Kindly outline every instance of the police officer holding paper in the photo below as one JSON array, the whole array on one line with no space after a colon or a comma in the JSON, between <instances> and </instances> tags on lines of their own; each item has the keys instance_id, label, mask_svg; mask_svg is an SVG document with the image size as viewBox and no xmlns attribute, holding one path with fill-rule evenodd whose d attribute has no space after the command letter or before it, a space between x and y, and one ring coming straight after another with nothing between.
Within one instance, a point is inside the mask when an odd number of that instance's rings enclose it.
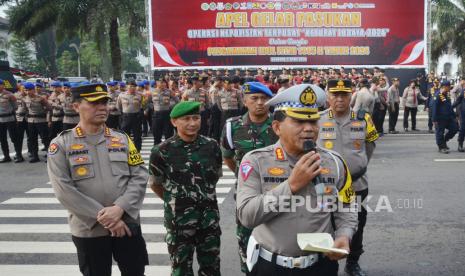
<instances>
[{"instance_id":1,"label":"police officer holding paper","mask_svg":"<svg viewBox=\"0 0 465 276\"><path fill-rule=\"evenodd\" d=\"M104 84L93 84L72 88L73 106L81 117L77 127L63 132L50 143L48 154L48 174L56 196L69 213L68 221L71 229L72 239L77 249L80 272L85 276L110 276L112 269L112 256L117 263L122 276L143 276L148 260L145 242L142 236L140 224L140 209L145 195L148 172L141 157L134 144L126 134L109 128L105 126L109 111L108 106L109 95Z\"/></svg>"},{"instance_id":2,"label":"police officer holding paper","mask_svg":"<svg viewBox=\"0 0 465 276\"><path fill-rule=\"evenodd\" d=\"M349 243L356 228L357 220L355 210L347 208L344 212L330 202L347 207L353 200L353 193L350 173L341 156L334 152L314 146L319 132L318 121L320 117L317 109L326 103L325 91L315 85L304 84L294 86L283 91L267 103L275 107L274 119L272 125L274 131L280 138L276 144L249 152L244 156L239 169L237 200L238 217L243 225L254 229L250 238L247 256L247 264L253 275L338 275L338 260L345 257L344 250L349 250ZM324 253L320 251L304 251L298 242L297 235L302 233L325 233L334 235L335 239L333 246Z\"/></svg>"}]
</instances>

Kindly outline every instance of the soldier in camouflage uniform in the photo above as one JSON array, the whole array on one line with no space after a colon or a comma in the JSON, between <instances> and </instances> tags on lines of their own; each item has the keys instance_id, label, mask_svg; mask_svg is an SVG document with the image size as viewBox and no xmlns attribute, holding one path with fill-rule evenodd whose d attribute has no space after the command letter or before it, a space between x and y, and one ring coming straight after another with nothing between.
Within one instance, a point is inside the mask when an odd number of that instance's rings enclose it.
<instances>
[{"instance_id":1,"label":"soldier in camouflage uniform","mask_svg":"<svg viewBox=\"0 0 465 276\"><path fill-rule=\"evenodd\" d=\"M247 152L274 144L278 139L271 127L272 119L269 115L268 107L264 105L273 95L270 89L266 86L257 82L249 82L244 84L244 105L249 109L245 115L231 118L227 121L222 133L221 146L223 157L226 165L234 172L237 178L238 172L238 168L243 157ZM236 233L239 244L239 252L242 272L247 273L246 258L247 246L252 230L245 227L236 219L237 224Z\"/></svg>"},{"instance_id":2,"label":"soldier in camouflage uniform","mask_svg":"<svg viewBox=\"0 0 465 276\"><path fill-rule=\"evenodd\" d=\"M150 173L149 184L152 189L164 202L164 224L167 231L166 239L172 265L172 276L185 276L194 275L192 267L194 250L196 251L199 268L198 275L220 275L220 240L221 230L219 224L219 213L215 189L217 182L222 175L222 168L221 151L216 141L199 134L201 123L200 108L202 103L189 101L177 104L170 113L171 121L177 130L177 134L166 140L152 149L150 160Z\"/></svg>"}]
</instances>

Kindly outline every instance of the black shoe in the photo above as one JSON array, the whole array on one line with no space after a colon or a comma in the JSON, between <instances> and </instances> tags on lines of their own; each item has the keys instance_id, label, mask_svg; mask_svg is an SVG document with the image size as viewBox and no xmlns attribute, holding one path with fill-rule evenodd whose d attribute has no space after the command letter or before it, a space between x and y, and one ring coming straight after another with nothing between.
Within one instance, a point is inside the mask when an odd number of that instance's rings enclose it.
<instances>
[{"instance_id":1,"label":"black shoe","mask_svg":"<svg viewBox=\"0 0 465 276\"><path fill-rule=\"evenodd\" d=\"M413 128L412 131L421 131L419 129Z\"/></svg>"},{"instance_id":2,"label":"black shoe","mask_svg":"<svg viewBox=\"0 0 465 276\"><path fill-rule=\"evenodd\" d=\"M5 156L1 161L0 159L0 163L7 163L12 161L10 157L9 156Z\"/></svg>"},{"instance_id":3,"label":"black shoe","mask_svg":"<svg viewBox=\"0 0 465 276\"><path fill-rule=\"evenodd\" d=\"M459 145L458 148L458 152L465 152L464 147L463 149L463 145Z\"/></svg>"},{"instance_id":4,"label":"black shoe","mask_svg":"<svg viewBox=\"0 0 465 276\"><path fill-rule=\"evenodd\" d=\"M409 132L408 128L404 128L405 132Z\"/></svg>"},{"instance_id":5,"label":"black shoe","mask_svg":"<svg viewBox=\"0 0 465 276\"><path fill-rule=\"evenodd\" d=\"M449 153L449 150L446 148L441 148L439 151L440 153L447 154Z\"/></svg>"},{"instance_id":6,"label":"black shoe","mask_svg":"<svg viewBox=\"0 0 465 276\"><path fill-rule=\"evenodd\" d=\"M434 133L434 131L432 130L428 130L428 133Z\"/></svg>"},{"instance_id":7,"label":"black shoe","mask_svg":"<svg viewBox=\"0 0 465 276\"><path fill-rule=\"evenodd\" d=\"M33 157L32 153L28 152L28 157L31 158Z\"/></svg>"},{"instance_id":8,"label":"black shoe","mask_svg":"<svg viewBox=\"0 0 465 276\"><path fill-rule=\"evenodd\" d=\"M35 163L40 162L40 160L38 156L34 156L36 157L32 157L29 161L29 163Z\"/></svg>"},{"instance_id":9,"label":"black shoe","mask_svg":"<svg viewBox=\"0 0 465 276\"><path fill-rule=\"evenodd\" d=\"M23 159L22 155L16 155L14 158L14 163L19 163L24 162L24 157Z\"/></svg>"},{"instance_id":10,"label":"black shoe","mask_svg":"<svg viewBox=\"0 0 465 276\"><path fill-rule=\"evenodd\" d=\"M448 144L444 144L444 148L448 150L450 150L450 148L446 145Z\"/></svg>"},{"instance_id":11,"label":"black shoe","mask_svg":"<svg viewBox=\"0 0 465 276\"><path fill-rule=\"evenodd\" d=\"M344 270L345 270L346 273L351 276L366 276L367 274L362 270L357 262L347 262L347 263Z\"/></svg>"}]
</instances>

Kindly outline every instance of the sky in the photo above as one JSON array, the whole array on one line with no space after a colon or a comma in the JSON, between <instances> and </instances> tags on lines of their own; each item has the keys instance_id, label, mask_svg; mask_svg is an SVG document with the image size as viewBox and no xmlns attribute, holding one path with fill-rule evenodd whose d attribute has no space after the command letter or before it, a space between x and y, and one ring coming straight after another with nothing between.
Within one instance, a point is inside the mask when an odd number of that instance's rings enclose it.
<instances>
[{"instance_id":1,"label":"sky","mask_svg":"<svg viewBox=\"0 0 465 276\"><path fill-rule=\"evenodd\" d=\"M0 17L1 17L5 18L6 16L5 11L8 7L5 5L1 6L0 7Z\"/></svg>"}]
</instances>

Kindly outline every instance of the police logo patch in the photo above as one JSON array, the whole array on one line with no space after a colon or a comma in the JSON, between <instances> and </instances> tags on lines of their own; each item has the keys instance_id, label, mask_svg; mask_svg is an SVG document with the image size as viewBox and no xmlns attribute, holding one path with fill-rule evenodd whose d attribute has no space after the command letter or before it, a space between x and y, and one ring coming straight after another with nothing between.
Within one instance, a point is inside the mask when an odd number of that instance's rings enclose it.
<instances>
[{"instance_id":1,"label":"police logo patch","mask_svg":"<svg viewBox=\"0 0 465 276\"><path fill-rule=\"evenodd\" d=\"M54 155L58 150L58 145L56 143L52 143L52 145L51 143L48 150L48 154L50 155Z\"/></svg>"},{"instance_id":2,"label":"police logo patch","mask_svg":"<svg viewBox=\"0 0 465 276\"><path fill-rule=\"evenodd\" d=\"M240 168L240 172L243 180L246 181L250 175L253 170L253 169L252 165L248 162L245 162L241 164Z\"/></svg>"},{"instance_id":3,"label":"police logo patch","mask_svg":"<svg viewBox=\"0 0 465 276\"><path fill-rule=\"evenodd\" d=\"M308 87L301 93L300 98L300 102L304 105L314 105L316 102L316 95L312 88L310 87Z\"/></svg>"},{"instance_id":4,"label":"police logo patch","mask_svg":"<svg viewBox=\"0 0 465 276\"><path fill-rule=\"evenodd\" d=\"M325 122L321 125L324 127L333 127L336 125L332 122Z\"/></svg>"},{"instance_id":5,"label":"police logo patch","mask_svg":"<svg viewBox=\"0 0 465 276\"><path fill-rule=\"evenodd\" d=\"M325 148L330 149L334 148L333 147L333 142L329 141L326 141L324 144Z\"/></svg>"},{"instance_id":6,"label":"police logo patch","mask_svg":"<svg viewBox=\"0 0 465 276\"><path fill-rule=\"evenodd\" d=\"M69 147L73 150L80 150L84 148L84 145L80 144L74 144Z\"/></svg>"},{"instance_id":7,"label":"police logo patch","mask_svg":"<svg viewBox=\"0 0 465 276\"><path fill-rule=\"evenodd\" d=\"M285 172L286 171L282 168L277 167L273 167L268 169L268 173L275 176L279 176L284 174Z\"/></svg>"},{"instance_id":8,"label":"police logo patch","mask_svg":"<svg viewBox=\"0 0 465 276\"><path fill-rule=\"evenodd\" d=\"M354 127L361 127L362 126L362 122L356 121L354 122L353 122L350 124Z\"/></svg>"},{"instance_id":9,"label":"police logo patch","mask_svg":"<svg viewBox=\"0 0 465 276\"><path fill-rule=\"evenodd\" d=\"M77 171L75 171L78 176L83 176L87 174L88 170L84 167L80 167L75 170Z\"/></svg>"}]
</instances>

